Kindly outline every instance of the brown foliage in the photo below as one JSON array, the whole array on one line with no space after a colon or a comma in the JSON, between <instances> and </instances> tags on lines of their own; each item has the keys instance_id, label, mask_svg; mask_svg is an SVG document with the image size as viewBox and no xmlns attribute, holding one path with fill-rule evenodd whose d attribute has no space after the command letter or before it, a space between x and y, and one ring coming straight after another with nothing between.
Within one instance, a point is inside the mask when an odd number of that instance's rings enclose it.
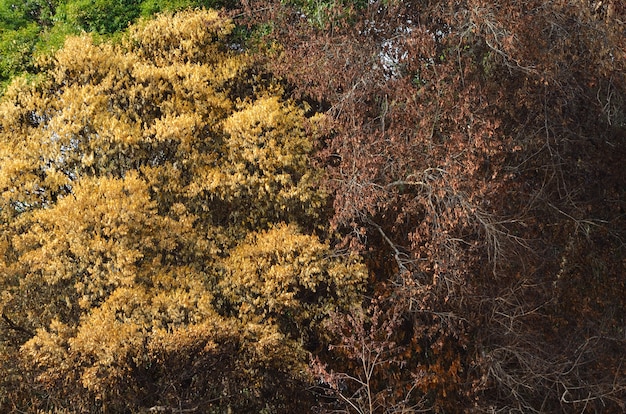
<instances>
[{"instance_id":1,"label":"brown foliage","mask_svg":"<svg viewBox=\"0 0 626 414\"><path fill-rule=\"evenodd\" d=\"M324 31L309 27L295 13L282 15L290 25L274 32L284 50L271 66L294 85L295 93L326 108L334 121L322 154L328 165L326 184L335 196L333 225L347 237L343 240L367 254L374 279L372 294L389 298L390 314L402 313L410 332L396 335L420 338L405 355L406 369L417 374L426 364L436 372L437 392L425 391L428 378L413 379L435 411L461 406L468 410L573 411L620 410L626 392L623 365L624 264L625 204L624 183L626 67L623 6L613 1L604 6L572 1L490 2L471 0L460 2L435 1L371 3L353 17L353 25L329 24ZM388 382L399 390L411 381L389 375Z\"/></svg>"}]
</instances>

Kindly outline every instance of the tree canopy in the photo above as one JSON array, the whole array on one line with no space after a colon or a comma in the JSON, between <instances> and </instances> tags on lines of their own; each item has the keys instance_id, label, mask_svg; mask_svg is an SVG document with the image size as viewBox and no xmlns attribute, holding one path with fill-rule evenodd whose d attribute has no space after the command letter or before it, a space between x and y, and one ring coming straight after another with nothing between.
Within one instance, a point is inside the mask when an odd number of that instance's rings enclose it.
<instances>
[{"instance_id":1,"label":"tree canopy","mask_svg":"<svg viewBox=\"0 0 626 414\"><path fill-rule=\"evenodd\" d=\"M0 68L0 85L3 89L13 77L27 73L32 75L39 72L38 61L62 47L66 36L89 32L101 35L106 38L117 35L142 17L147 18L161 12L201 7L234 7L232 2L217 0L127 0L123 1L101 0L24 0L20 1L2 0L0 4Z\"/></svg>"},{"instance_id":2,"label":"tree canopy","mask_svg":"<svg viewBox=\"0 0 626 414\"><path fill-rule=\"evenodd\" d=\"M4 380L1 405L26 410L52 405L55 409L121 411L158 406L245 409L294 406L288 394L274 394L280 383L288 390L303 381L309 343L329 340L320 327L328 312L357 306L366 271L354 256L334 254L317 225L327 197L315 183L320 174L307 159L314 146L319 115L305 116L306 109L285 97L281 87L262 74L248 55L230 50L228 43L233 24L213 10L166 15L132 28L127 38L118 45L94 44L90 36L69 38L50 64L47 74L32 86L16 80L7 91L0 108L0 149L2 237L3 242L1 311L4 319L2 350ZM31 396L30 406L20 407L15 388ZM30 387L42 387L48 395L39 401Z\"/></svg>"},{"instance_id":3,"label":"tree canopy","mask_svg":"<svg viewBox=\"0 0 626 414\"><path fill-rule=\"evenodd\" d=\"M281 58L268 63L293 85L294 95L317 102L332 118L333 135L324 148L327 184L335 196L332 224L344 237L345 244L361 251L377 280L368 286L376 292L364 317L349 316L335 325L341 332L353 331L336 350L342 364L331 362L319 372L348 412L410 412L421 409L431 412L621 412L625 393L623 318L626 310L624 244L626 232L624 186L626 67L625 9L623 2L529 1L432 1L338 3L312 25L313 14L302 7L272 17L284 23L272 34L283 47ZM371 359L387 361L364 370Z\"/></svg>"},{"instance_id":4,"label":"tree canopy","mask_svg":"<svg viewBox=\"0 0 626 414\"><path fill-rule=\"evenodd\" d=\"M428 412L623 412L626 398L624 319L626 312L626 171L622 166L626 151L626 8L620 1L365 1L252 0L214 3L182 1L77 1L0 3L1 36L17 40L5 42L12 81L0 102L0 410L38 412L302 412L377 414ZM39 34L59 40L74 32L54 54L34 59ZM154 12L204 5L223 6L236 12L187 10L138 21Z\"/></svg>"}]
</instances>

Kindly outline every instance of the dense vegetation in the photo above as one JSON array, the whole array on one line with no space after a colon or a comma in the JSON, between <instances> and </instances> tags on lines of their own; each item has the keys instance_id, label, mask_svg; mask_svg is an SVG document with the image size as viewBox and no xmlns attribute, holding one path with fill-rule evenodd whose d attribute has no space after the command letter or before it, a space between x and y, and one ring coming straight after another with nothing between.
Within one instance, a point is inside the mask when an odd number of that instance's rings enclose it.
<instances>
[{"instance_id":1,"label":"dense vegetation","mask_svg":"<svg viewBox=\"0 0 626 414\"><path fill-rule=\"evenodd\" d=\"M420 1L346 2L253 0L232 2L84 1L2 3L2 37L16 58L1 74L10 83L0 104L0 286L0 411L59 412L290 412L403 413L420 412L622 412L626 407L626 169L626 8L620 1ZM97 33L67 38L57 52L45 43L81 30ZM170 11L197 5L226 7L229 11ZM165 9L155 20L134 21Z\"/></svg>"},{"instance_id":2,"label":"dense vegetation","mask_svg":"<svg viewBox=\"0 0 626 414\"><path fill-rule=\"evenodd\" d=\"M92 32L107 37L120 32L142 17L149 17L158 12L181 10L186 8L234 6L229 1L213 0L31 0L0 0L0 64L0 86L4 87L13 76L25 73L35 73L40 70L36 62L63 46L63 42L68 35L75 35L85 32Z\"/></svg>"}]
</instances>

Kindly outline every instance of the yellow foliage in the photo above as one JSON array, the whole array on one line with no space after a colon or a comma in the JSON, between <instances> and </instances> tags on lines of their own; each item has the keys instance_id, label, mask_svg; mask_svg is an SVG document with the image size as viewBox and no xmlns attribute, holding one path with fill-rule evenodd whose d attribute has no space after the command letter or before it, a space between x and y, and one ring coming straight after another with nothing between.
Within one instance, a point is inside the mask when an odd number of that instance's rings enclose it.
<instances>
[{"instance_id":1,"label":"yellow foliage","mask_svg":"<svg viewBox=\"0 0 626 414\"><path fill-rule=\"evenodd\" d=\"M243 75L259 70L249 56L230 50L225 42L234 24L215 11L199 10L164 16L131 28L127 38L119 44L95 44L89 36L70 38L55 57L45 80L34 86L19 82L11 86L0 103L0 288L0 310L9 313L22 336L11 334L20 345L23 368L59 400L86 408L107 402L109 412L134 410L151 387L170 394L172 381L202 396L201 386L233 392L234 387L255 387L296 374L307 361L300 336L318 326L331 310L356 304L366 271L354 258L335 256L330 246L300 229L315 228L325 203L325 193L315 185L320 173L311 168L309 157L317 137L302 108L297 103L284 100L279 85L256 84L257 78ZM224 366L222 377L198 366ZM187 382L180 379L188 375L198 380Z\"/></svg>"},{"instance_id":2,"label":"yellow foliage","mask_svg":"<svg viewBox=\"0 0 626 414\"><path fill-rule=\"evenodd\" d=\"M340 257L332 257L329 246L320 242L315 236L301 234L295 225L280 224L266 231L249 235L246 241L237 246L223 262L225 276L220 284L224 294L238 309L238 316L241 320L259 323L269 322L279 319L288 319L297 326L304 327L312 321L322 319L334 310L349 307L359 301L359 291L366 278L366 271L363 265L355 260L351 261Z\"/></svg>"},{"instance_id":3,"label":"yellow foliage","mask_svg":"<svg viewBox=\"0 0 626 414\"><path fill-rule=\"evenodd\" d=\"M132 27L129 45L144 60L153 62L158 66L168 65L174 62L183 62L205 64L215 63L219 61L219 49L224 47L220 41L230 34L235 25L231 21L225 19L215 10L199 10L182 12L172 16L165 15L158 19Z\"/></svg>"}]
</instances>

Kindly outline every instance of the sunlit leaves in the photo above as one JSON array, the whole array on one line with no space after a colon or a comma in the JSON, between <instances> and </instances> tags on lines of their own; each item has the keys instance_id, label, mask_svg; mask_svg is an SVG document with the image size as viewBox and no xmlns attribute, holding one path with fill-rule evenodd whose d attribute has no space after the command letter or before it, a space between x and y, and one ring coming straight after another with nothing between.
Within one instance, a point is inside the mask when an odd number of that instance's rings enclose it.
<instances>
[{"instance_id":1,"label":"sunlit leaves","mask_svg":"<svg viewBox=\"0 0 626 414\"><path fill-rule=\"evenodd\" d=\"M179 13L172 17L153 20L137 26L131 30L131 37L141 44L137 51L141 58L152 62L158 66L175 62L182 63L193 63L210 64L220 60L218 51L226 48L222 42L230 33L234 26L230 21L225 21L216 10L194 12L190 11Z\"/></svg>"},{"instance_id":2,"label":"sunlit leaves","mask_svg":"<svg viewBox=\"0 0 626 414\"><path fill-rule=\"evenodd\" d=\"M335 309L348 307L357 302L360 285L366 277L365 268L357 262L347 263L344 258L329 256L329 247L323 244L314 236L300 234L295 226L279 225L265 232L250 235L246 241L235 248L223 263L226 275L220 284L225 294L237 311L240 319L259 322L277 319L286 319L301 326L313 320L319 320Z\"/></svg>"},{"instance_id":3,"label":"sunlit leaves","mask_svg":"<svg viewBox=\"0 0 626 414\"><path fill-rule=\"evenodd\" d=\"M224 404L248 408L260 403L261 390L242 396L242 388L262 390L287 379L300 382L306 359L301 336L318 328L329 311L358 304L366 270L353 256L335 256L331 246L310 233L324 213L325 194L316 181L320 175L308 159L315 146L318 116L307 117L301 105L284 97L281 86L248 74L262 71L251 57L227 46L233 23L215 11L200 10L162 16L134 27L116 44L94 42L88 35L68 39L38 84L14 83L0 105L0 209L3 221L2 270L11 275L0 279L3 292L0 309L10 313L22 336L13 335L24 347L10 351L20 355L23 366L57 400L55 408L68 408L70 404L89 410L101 403L104 411L136 410L147 401L156 404L160 398L208 407L217 404L214 394L230 396Z\"/></svg>"}]
</instances>

